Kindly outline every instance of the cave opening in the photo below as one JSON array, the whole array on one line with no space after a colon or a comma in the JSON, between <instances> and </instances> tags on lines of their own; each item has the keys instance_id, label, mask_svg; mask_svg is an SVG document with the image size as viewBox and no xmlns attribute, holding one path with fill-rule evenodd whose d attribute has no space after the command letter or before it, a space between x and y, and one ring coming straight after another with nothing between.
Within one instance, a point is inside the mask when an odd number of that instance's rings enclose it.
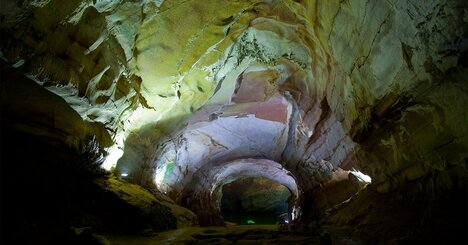
<instances>
[{"instance_id":1,"label":"cave opening","mask_svg":"<svg viewBox=\"0 0 468 245\"><path fill-rule=\"evenodd\" d=\"M221 213L225 221L241 225L258 224L275 224L278 220L279 216L288 212L288 201L292 195L291 191L285 186L275 181L261 177L242 177L222 186L222 196L220 205Z\"/></svg>"}]
</instances>

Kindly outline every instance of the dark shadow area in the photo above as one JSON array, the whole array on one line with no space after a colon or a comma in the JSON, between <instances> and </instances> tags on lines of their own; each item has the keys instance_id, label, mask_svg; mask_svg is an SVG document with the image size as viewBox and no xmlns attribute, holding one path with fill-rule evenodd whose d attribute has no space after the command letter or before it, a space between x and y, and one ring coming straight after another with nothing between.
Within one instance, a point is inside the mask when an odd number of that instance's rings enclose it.
<instances>
[{"instance_id":1,"label":"dark shadow area","mask_svg":"<svg viewBox=\"0 0 468 245\"><path fill-rule=\"evenodd\" d=\"M241 225L260 224L276 224L280 215L288 212L288 200L292 194L288 188L274 181L263 178L247 177L249 178L240 178L230 183L226 184L222 187L221 211L225 221Z\"/></svg>"},{"instance_id":2,"label":"dark shadow area","mask_svg":"<svg viewBox=\"0 0 468 245\"><path fill-rule=\"evenodd\" d=\"M167 215L168 210L161 209L158 216L150 217L144 214L136 207L120 199L112 193L98 185L94 180L110 178L110 177L84 164L83 157L59 142L48 142L36 137L2 128L1 183L2 187L1 192L2 244L26 244L32 242L39 244L50 244L54 243L71 244L99 244L99 239L92 234L96 232L134 234L146 229L164 229L176 227L176 221Z\"/></svg>"},{"instance_id":3,"label":"dark shadow area","mask_svg":"<svg viewBox=\"0 0 468 245\"><path fill-rule=\"evenodd\" d=\"M111 191L108 183L114 182L123 183L102 170L100 166L102 159L94 136L88 136L71 143L77 143L72 147L65 139L70 136L71 127L60 128L58 117L62 116L79 125L80 117L76 115L76 122L72 114L65 114L67 108L59 107L62 99L55 99L32 81L21 75L16 74L12 69L1 69L1 90L2 94L0 116L1 120L0 131L1 214L1 244L101 244L103 238L95 235L95 232L127 234L136 234L146 230L164 230L176 227L176 221L166 208L156 203L150 205L146 211L127 202ZM48 110L56 110L51 115ZM35 107L26 106L35 103Z\"/></svg>"},{"instance_id":4,"label":"dark shadow area","mask_svg":"<svg viewBox=\"0 0 468 245\"><path fill-rule=\"evenodd\" d=\"M467 210L467 190L466 179L457 178L453 171L454 188L447 189L442 193L425 193L419 189L430 185L431 178L427 177L420 181L425 184L415 183L409 184L397 191L386 193L378 193L372 185L365 189L358 195L349 201L346 205L342 205L331 211L325 222L326 229L335 235L346 234L358 237L366 244L416 244L420 243L435 244L466 244L468 237L467 223L468 219Z\"/></svg>"}]
</instances>

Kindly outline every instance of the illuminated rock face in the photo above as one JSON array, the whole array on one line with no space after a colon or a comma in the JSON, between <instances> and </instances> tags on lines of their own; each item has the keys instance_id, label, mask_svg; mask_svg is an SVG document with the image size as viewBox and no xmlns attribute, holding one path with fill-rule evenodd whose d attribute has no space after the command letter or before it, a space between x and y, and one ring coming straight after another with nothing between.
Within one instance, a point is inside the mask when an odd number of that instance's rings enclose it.
<instances>
[{"instance_id":1,"label":"illuminated rock face","mask_svg":"<svg viewBox=\"0 0 468 245\"><path fill-rule=\"evenodd\" d=\"M295 212L296 217L293 216L293 219L296 223L298 219L296 210L300 204L300 190L293 176L279 164L270 160L249 158L247 159L240 159L229 162L220 163L215 165L211 164L199 170L189 184L185 186L179 202L183 205L188 207L196 213L199 218L200 225L208 225L212 224L223 225L220 207L222 195L222 186L237 179L245 177L261 177L269 179L288 188L292 194L291 202L289 206L289 212Z\"/></svg>"},{"instance_id":2,"label":"illuminated rock face","mask_svg":"<svg viewBox=\"0 0 468 245\"><path fill-rule=\"evenodd\" d=\"M128 174L129 181L148 187L154 186L187 207L186 198L206 209L202 223L219 222L216 202L219 198L205 188L216 186L202 176L215 176L221 167L232 168L231 164L248 158L271 162L274 170L281 166L301 192L296 196L306 216L313 216L307 207L323 208L340 201L354 191L343 191L343 196L328 194L339 179L343 185L352 181L347 172L356 167L372 177L372 192L387 194L408 188L430 199L443 195L444 191L466 187L466 160L468 156L467 64L466 2L433 0L421 2L405 0L383 1L260 1L252 0L226 1L220 6L219 1L167 1L85 3L80 1L24 1L22 7L10 2L2 11L2 56L10 64L33 76L38 83L64 99L90 126L108 155L103 167L115 167L119 173ZM81 132L76 138L85 138ZM51 118L62 118L55 114Z\"/></svg>"}]
</instances>

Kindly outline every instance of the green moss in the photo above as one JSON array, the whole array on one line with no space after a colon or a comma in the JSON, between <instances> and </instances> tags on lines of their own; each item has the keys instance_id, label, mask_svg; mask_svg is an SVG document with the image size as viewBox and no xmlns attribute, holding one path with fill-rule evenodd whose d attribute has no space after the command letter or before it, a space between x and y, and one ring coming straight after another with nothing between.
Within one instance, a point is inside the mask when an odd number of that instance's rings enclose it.
<instances>
[{"instance_id":1,"label":"green moss","mask_svg":"<svg viewBox=\"0 0 468 245\"><path fill-rule=\"evenodd\" d=\"M110 178L106 179L100 179L98 182L99 185L105 189L117 195L119 198L124 200L130 204L136 206L149 205L154 202L157 201L155 197L145 189L140 186L122 181L115 178Z\"/></svg>"},{"instance_id":2,"label":"green moss","mask_svg":"<svg viewBox=\"0 0 468 245\"><path fill-rule=\"evenodd\" d=\"M177 227L177 220L175 214L173 214L171 208L165 205L147 190L140 186L123 181L113 177L105 179L99 179L95 181L100 187L106 191L109 202L108 210L112 213L118 214L123 224L129 224L136 227L131 227L128 229L141 229L150 228L154 230L162 230L173 229Z\"/></svg>"}]
</instances>

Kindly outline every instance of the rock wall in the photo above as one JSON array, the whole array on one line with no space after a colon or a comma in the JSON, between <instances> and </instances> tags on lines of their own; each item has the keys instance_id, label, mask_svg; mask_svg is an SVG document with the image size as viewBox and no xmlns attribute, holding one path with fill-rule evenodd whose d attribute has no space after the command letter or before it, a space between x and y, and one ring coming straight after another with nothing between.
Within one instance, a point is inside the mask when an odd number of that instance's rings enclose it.
<instances>
[{"instance_id":1,"label":"rock wall","mask_svg":"<svg viewBox=\"0 0 468 245\"><path fill-rule=\"evenodd\" d=\"M353 165L372 177L372 187L367 189L364 194L355 197L349 207L338 210L331 220L342 225L346 224L368 237L370 243L388 241L389 237L396 237L402 241L432 241L467 240L462 234L466 233L466 191L468 142L467 137L467 67L466 63L467 33L466 4L462 1L389 1L385 3L374 1L345 1L335 5L330 2L313 5L316 14L314 20L333 57L334 80L327 85L327 98L332 109L359 148ZM388 236L378 236L377 229ZM364 207L362 211L357 212L356 206ZM371 224L381 223L373 230ZM388 217L388 212L396 215ZM395 217L405 217L402 221Z\"/></svg>"},{"instance_id":2,"label":"rock wall","mask_svg":"<svg viewBox=\"0 0 468 245\"><path fill-rule=\"evenodd\" d=\"M305 196L310 196L337 171L358 169L372 177L372 191L386 196L407 188L429 200L441 198L448 190L464 190L466 185L468 150L467 71L467 4L460 0L445 1L435 0L421 2L412 0L370 1L351 0L315 1L244 0L223 2L215 1L165 1L133 2L38 1L6 2L1 11L2 59L10 65L29 75L40 85L64 99L70 107L74 109L88 125L101 125L94 132L107 156L103 166L109 169L116 166L119 174L128 174L129 180L147 187L157 186L177 199L184 188L204 165L254 157L276 161L291 173ZM322 201L305 198L304 207L315 207ZM253 140L235 142L255 135ZM37 102L42 107L47 107L47 103Z\"/></svg>"},{"instance_id":3,"label":"rock wall","mask_svg":"<svg viewBox=\"0 0 468 245\"><path fill-rule=\"evenodd\" d=\"M319 18L320 26L329 26L328 39L330 51L334 58L335 80L326 88L331 107L355 141L361 145L358 166L373 177L374 183L383 191L396 187L406 178L410 181L439 168L446 169L444 161L450 165L465 165L467 140L466 131L466 89L466 51L467 45L465 3L458 1L443 2L435 1L416 3L412 1L395 1L384 4L375 2L347 1L335 7L331 12L335 13L333 19ZM317 11L324 15L323 10L331 6L317 6Z\"/></svg>"}]
</instances>

